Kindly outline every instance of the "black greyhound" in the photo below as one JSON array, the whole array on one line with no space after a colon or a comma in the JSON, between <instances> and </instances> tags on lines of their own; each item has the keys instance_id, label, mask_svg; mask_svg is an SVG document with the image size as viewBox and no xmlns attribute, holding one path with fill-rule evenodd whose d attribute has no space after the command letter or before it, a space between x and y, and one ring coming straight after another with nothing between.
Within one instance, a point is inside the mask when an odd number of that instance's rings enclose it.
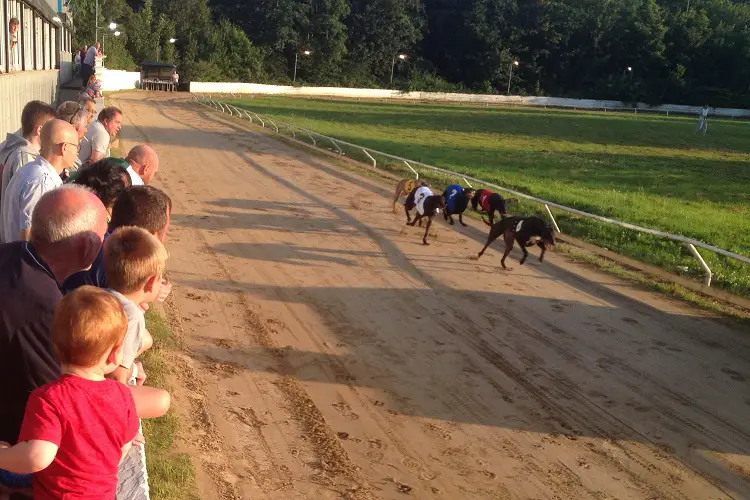
<instances>
[{"instance_id":1,"label":"black greyhound","mask_svg":"<svg viewBox=\"0 0 750 500\"><path fill-rule=\"evenodd\" d=\"M507 217L506 204L506 200L500 195L487 190L477 190L471 201L472 207L474 211L488 212L490 225L494 224L494 215L495 211L499 212L501 219Z\"/></svg>"},{"instance_id":2,"label":"black greyhound","mask_svg":"<svg viewBox=\"0 0 750 500\"><path fill-rule=\"evenodd\" d=\"M443 195L446 200L446 207L444 213L444 218L450 225L454 225L454 221L451 215L458 215L460 224L465 227L468 225L462 221L462 216L468 206L469 203L474 196L475 192L474 188L464 188L461 186L456 184L454 185L449 185L445 190Z\"/></svg>"},{"instance_id":3,"label":"black greyhound","mask_svg":"<svg viewBox=\"0 0 750 500\"><path fill-rule=\"evenodd\" d=\"M477 259L481 257L490 244L500 236L504 236L505 246L505 251L501 260L501 264L506 270L505 260L513 248L514 242L518 242L523 252L523 256L520 261L520 265L524 264L529 254L526 248L535 244L541 248L540 262L543 262L546 249L555 245L554 231L544 220L537 217L526 217L514 216L502 219L491 226L487 242L483 249L479 253Z\"/></svg>"},{"instance_id":4,"label":"black greyhound","mask_svg":"<svg viewBox=\"0 0 750 500\"><path fill-rule=\"evenodd\" d=\"M424 200L423 211L422 215L418 211L413 221L407 224L413 226L417 223L418 221L421 227L421 217L428 217L422 244L429 245L427 238L430 227L434 216L438 214L440 210L445 208L445 198L441 195L432 195L434 196L429 196Z\"/></svg>"}]
</instances>

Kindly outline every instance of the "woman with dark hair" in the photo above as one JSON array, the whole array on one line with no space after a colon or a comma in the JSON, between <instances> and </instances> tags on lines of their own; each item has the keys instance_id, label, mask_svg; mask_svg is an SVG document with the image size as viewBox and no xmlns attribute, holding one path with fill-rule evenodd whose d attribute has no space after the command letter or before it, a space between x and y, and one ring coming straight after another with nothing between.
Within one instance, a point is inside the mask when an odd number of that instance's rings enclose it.
<instances>
[{"instance_id":1,"label":"woman with dark hair","mask_svg":"<svg viewBox=\"0 0 750 500\"><path fill-rule=\"evenodd\" d=\"M125 168L114 158L105 158L80 169L73 182L76 184L88 187L93 191L102 202L110 215L113 206L116 199L122 191L131 186L130 176Z\"/></svg>"}]
</instances>

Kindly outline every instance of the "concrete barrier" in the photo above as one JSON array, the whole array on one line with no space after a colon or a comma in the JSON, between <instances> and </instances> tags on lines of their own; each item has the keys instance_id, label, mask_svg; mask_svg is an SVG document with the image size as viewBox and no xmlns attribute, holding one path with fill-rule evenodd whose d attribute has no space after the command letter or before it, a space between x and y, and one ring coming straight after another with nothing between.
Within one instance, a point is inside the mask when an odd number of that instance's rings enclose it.
<instances>
[{"instance_id":1,"label":"concrete barrier","mask_svg":"<svg viewBox=\"0 0 750 500\"><path fill-rule=\"evenodd\" d=\"M114 70L103 68L101 73L102 91L110 91L127 90L139 88L140 84L140 72L130 72L119 70Z\"/></svg>"},{"instance_id":2,"label":"concrete barrier","mask_svg":"<svg viewBox=\"0 0 750 500\"><path fill-rule=\"evenodd\" d=\"M425 92L405 92L387 89L368 89L333 87L303 87L257 84L253 83L210 82L190 82L190 92L196 93L274 95L305 97L321 97L355 99L379 99L433 102L443 102L544 107L643 112L666 114L679 114L698 115L702 106L694 106L667 104L654 107L644 103L635 104L609 100L575 99L535 96L514 96L479 94ZM711 108L711 114L715 116L737 118L750 118L750 110L729 108Z\"/></svg>"}]
</instances>

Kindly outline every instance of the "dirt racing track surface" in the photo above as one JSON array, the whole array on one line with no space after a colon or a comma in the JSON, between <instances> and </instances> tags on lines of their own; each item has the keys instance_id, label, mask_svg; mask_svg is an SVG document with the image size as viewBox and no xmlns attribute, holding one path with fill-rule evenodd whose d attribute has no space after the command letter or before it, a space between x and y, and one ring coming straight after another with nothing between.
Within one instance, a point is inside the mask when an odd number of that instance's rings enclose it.
<instances>
[{"instance_id":1,"label":"dirt racing track surface","mask_svg":"<svg viewBox=\"0 0 750 500\"><path fill-rule=\"evenodd\" d=\"M750 498L750 335L690 308L571 262L557 251L540 265L535 248L526 266L518 266L518 249L511 256L512 272L500 269L501 242L497 242L479 262L468 259L482 247L486 227L452 228L439 221L431 246L422 246L420 228L405 228L403 215L390 213L391 184L367 178L236 123L182 97L133 92L111 98L125 112L124 147L147 140L161 155L158 183L171 195L174 205L169 241L169 277L174 283L173 324L184 337L185 353L173 361L180 374L175 403L185 424L184 447L196 462L202 498L283 499L383 498L496 499L695 499Z\"/></svg>"}]
</instances>

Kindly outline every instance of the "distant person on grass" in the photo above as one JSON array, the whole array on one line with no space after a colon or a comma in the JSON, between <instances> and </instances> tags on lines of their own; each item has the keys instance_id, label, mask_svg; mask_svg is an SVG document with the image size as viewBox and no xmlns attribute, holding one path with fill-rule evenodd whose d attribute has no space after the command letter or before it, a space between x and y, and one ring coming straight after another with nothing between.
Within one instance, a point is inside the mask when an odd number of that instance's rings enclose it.
<instances>
[{"instance_id":1,"label":"distant person on grass","mask_svg":"<svg viewBox=\"0 0 750 500\"><path fill-rule=\"evenodd\" d=\"M701 132L705 137L707 130L707 119L709 111L709 107L708 104L705 104L702 109L699 115L697 127L694 134Z\"/></svg>"},{"instance_id":2,"label":"distant person on grass","mask_svg":"<svg viewBox=\"0 0 750 500\"><path fill-rule=\"evenodd\" d=\"M84 140L81 144L79 155L82 167L107 157L111 156L110 151L110 146L112 139L118 134L123 122L123 116L121 110L115 107L106 107L98 114L98 119L89 125Z\"/></svg>"},{"instance_id":3,"label":"distant person on grass","mask_svg":"<svg viewBox=\"0 0 750 500\"><path fill-rule=\"evenodd\" d=\"M135 359L152 346L153 340L146 327L144 312L140 305L150 303L158 299L161 291L168 253L161 242L153 235L144 229L135 227L121 227L114 231L104 244L104 258L107 281L110 287L108 291L116 297L125 311L128 321L128 329L123 346L123 356L118 367L111 373L113 378L124 384L143 385L146 375L141 364Z\"/></svg>"}]
</instances>

